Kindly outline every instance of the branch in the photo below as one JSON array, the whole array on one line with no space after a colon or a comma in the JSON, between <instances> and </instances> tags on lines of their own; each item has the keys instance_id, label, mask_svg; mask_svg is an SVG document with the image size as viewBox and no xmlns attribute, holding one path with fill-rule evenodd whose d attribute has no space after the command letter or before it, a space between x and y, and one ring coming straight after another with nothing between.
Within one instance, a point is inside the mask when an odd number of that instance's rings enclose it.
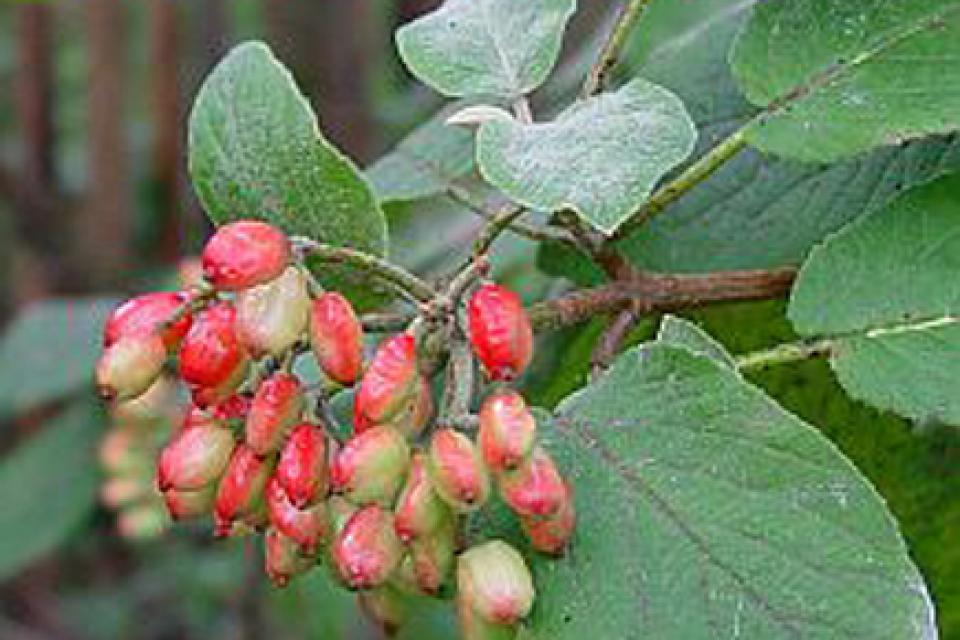
<instances>
[{"instance_id":1,"label":"branch","mask_svg":"<svg viewBox=\"0 0 960 640\"><path fill-rule=\"evenodd\" d=\"M676 178L660 188L643 203L614 233L610 240L616 240L622 238L661 212L668 206L713 174L718 168L733 157L747 145L744 135L748 123L730 135L691 165Z\"/></svg>"},{"instance_id":2,"label":"branch","mask_svg":"<svg viewBox=\"0 0 960 640\"><path fill-rule=\"evenodd\" d=\"M602 49L599 57L589 72L581 91L581 97L589 97L603 90L608 72L614 67L626 42L627 37L641 15L651 0L627 0L611 30L610 34Z\"/></svg>"},{"instance_id":3,"label":"branch","mask_svg":"<svg viewBox=\"0 0 960 640\"><path fill-rule=\"evenodd\" d=\"M596 315L614 313L632 305L638 315L658 311L674 311L718 302L766 299L780 296L788 291L796 275L796 270L790 267L772 270L733 271L691 275L647 274L635 280L614 282L595 288L575 291L560 297L533 305L529 310L534 327L540 331L554 329L584 321Z\"/></svg>"},{"instance_id":4,"label":"branch","mask_svg":"<svg viewBox=\"0 0 960 640\"><path fill-rule=\"evenodd\" d=\"M516 219L526 211L520 205L507 200L499 204L487 205L480 204L473 200L466 188L451 184L446 188L446 195L476 214L488 221L488 226L497 228L481 231L481 236L489 236L483 240L487 250L502 232L508 231L537 242L548 241L556 241L576 247L576 244L568 234L546 227L542 227L526 223ZM505 223L501 220L496 220L499 216L512 207L520 208L520 213ZM478 236L477 243L482 241Z\"/></svg>"},{"instance_id":5,"label":"branch","mask_svg":"<svg viewBox=\"0 0 960 640\"><path fill-rule=\"evenodd\" d=\"M345 247L328 245L303 237L296 237L291 239L297 253L303 256L309 256L329 264L345 264L368 272L396 286L420 302L427 303L436 298L437 292L430 284L403 268L374 255Z\"/></svg>"},{"instance_id":6,"label":"branch","mask_svg":"<svg viewBox=\"0 0 960 640\"><path fill-rule=\"evenodd\" d=\"M789 363L817 357L826 357L831 355L834 345L833 341L828 339L823 339L812 341L805 341L781 344L769 349L740 355L735 358L738 369L756 369L778 364Z\"/></svg>"},{"instance_id":7,"label":"branch","mask_svg":"<svg viewBox=\"0 0 960 640\"><path fill-rule=\"evenodd\" d=\"M631 307L620 311L600 337L591 355L591 373L595 378L606 369L614 359L630 330L636 325L637 315Z\"/></svg>"}]
</instances>

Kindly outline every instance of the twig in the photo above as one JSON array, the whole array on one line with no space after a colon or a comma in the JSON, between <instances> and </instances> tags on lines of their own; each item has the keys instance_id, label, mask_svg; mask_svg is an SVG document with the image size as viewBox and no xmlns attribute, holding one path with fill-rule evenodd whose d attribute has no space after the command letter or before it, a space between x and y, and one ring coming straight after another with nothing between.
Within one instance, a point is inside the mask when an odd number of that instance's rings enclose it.
<instances>
[{"instance_id":1,"label":"twig","mask_svg":"<svg viewBox=\"0 0 960 640\"><path fill-rule=\"evenodd\" d=\"M627 0L624 5L602 49L599 57L590 70L584 83L581 93L581 97L588 97L600 92L604 88L606 77L618 61L621 52L626 43L627 37L641 15L651 0Z\"/></svg>"},{"instance_id":2,"label":"twig","mask_svg":"<svg viewBox=\"0 0 960 640\"><path fill-rule=\"evenodd\" d=\"M409 294L415 299L423 303L430 302L438 293L431 285L405 269L376 256L345 247L333 246L302 237L294 237L292 241L297 252L304 256L308 255L327 263L336 264L345 264L367 271L392 284Z\"/></svg>"},{"instance_id":3,"label":"twig","mask_svg":"<svg viewBox=\"0 0 960 640\"><path fill-rule=\"evenodd\" d=\"M383 333L398 332L404 330L417 315L413 313L372 313L362 315L360 319L364 331L375 333Z\"/></svg>"},{"instance_id":4,"label":"twig","mask_svg":"<svg viewBox=\"0 0 960 640\"><path fill-rule=\"evenodd\" d=\"M812 341L805 341L781 344L769 349L743 354L736 357L736 364L739 369L752 369L763 368L768 366L799 361L817 357L825 357L830 356L835 345L831 339L821 339Z\"/></svg>"},{"instance_id":5,"label":"twig","mask_svg":"<svg viewBox=\"0 0 960 640\"><path fill-rule=\"evenodd\" d=\"M596 288L577 290L560 297L533 305L528 309L536 331L549 330L579 323L597 315L613 313L633 304L637 315L658 311L673 311L719 302L765 299L779 296L787 292L795 277L796 271L793 267L771 270L732 271L692 275L651 274L632 281L617 281Z\"/></svg>"},{"instance_id":6,"label":"twig","mask_svg":"<svg viewBox=\"0 0 960 640\"><path fill-rule=\"evenodd\" d=\"M591 355L591 373L595 378L606 369L614 359L630 330L636 325L637 315L631 307L620 311L600 337Z\"/></svg>"},{"instance_id":7,"label":"twig","mask_svg":"<svg viewBox=\"0 0 960 640\"><path fill-rule=\"evenodd\" d=\"M514 218L505 228L499 230L487 243L489 247L502 231L508 231L537 242L548 241L556 241L575 246L575 242L567 233L547 227L533 225ZM507 207L512 205L509 201L505 200L493 206L486 206L475 202L465 188L452 184L447 186L446 195L479 216L491 222Z\"/></svg>"},{"instance_id":8,"label":"twig","mask_svg":"<svg viewBox=\"0 0 960 640\"><path fill-rule=\"evenodd\" d=\"M745 133L747 124L730 135L688 167L676 178L660 188L652 195L616 230L611 239L615 240L625 236L661 212L668 206L706 179L721 166L742 150L746 146Z\"/></svg>"}]
</instances>

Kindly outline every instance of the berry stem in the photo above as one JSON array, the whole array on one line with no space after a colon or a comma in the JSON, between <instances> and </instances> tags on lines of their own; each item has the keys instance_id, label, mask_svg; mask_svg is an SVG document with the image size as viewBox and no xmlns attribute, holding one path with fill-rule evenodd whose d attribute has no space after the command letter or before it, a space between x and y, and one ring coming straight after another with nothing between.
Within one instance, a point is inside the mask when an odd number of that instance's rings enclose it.
<instances>
[{"instance_id":1,"label":"berry stem","mask_svg":"<svg viewBox=\"0 0 960 640\"><path fill-rule=\"evenodd\" d=\"M440 428L454 426L455 421L469 414L470 404L474 389L475 371L472 352L465 338L460 332L456 331L453 336L450 347L444 389L444 394L441 400L440 412L437 421Z\"/></svg>"},{"instance_id":2,"label":"berry stem","mask_svg":"<svg viewBox=\"0 0 960 640\"><path fill-rule=\"evenodd\" d=\"M597 59L588 74L581 91L581 97L586 98L596 94L603 90L608 75L618 61L628 36L651 0L627 0L624 4Z\"/></svg>"},{"instance_id":3,"label":"berry stem","mask_svg":"<svg viewBox=\"0 0 960 640\"><path fill-rule=\"evenodd\" d=\"M437 294L436 290L425 281L403 268L376 256L350 248L334 246L301 237L290 238L298 255L309 256L330 264L345 264L369 272L394 285L418 301L425 303L431 301Z\"/></svg>"},{"instance_id":4,"label":"berry stem","mask_svg":"<svg viewBox=\"0 0 960 640\"><path fill-rule=\"evenodd\" d=\"M743 354L736 357L736 362L738 369L758 369L773 365L790 363L818 357L829 357L835 348L835 343L828 339L779 344L769 349Z\"/></svg>"}]
</instances>

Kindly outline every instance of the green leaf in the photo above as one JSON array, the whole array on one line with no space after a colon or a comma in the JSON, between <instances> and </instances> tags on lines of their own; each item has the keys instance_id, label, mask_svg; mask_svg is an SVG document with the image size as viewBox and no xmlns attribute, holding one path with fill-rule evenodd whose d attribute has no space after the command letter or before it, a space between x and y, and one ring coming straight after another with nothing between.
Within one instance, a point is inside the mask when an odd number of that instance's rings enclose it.
<instances>
[{"instance_id":1,"label":"green leaf","mask_svg":"<svg viewBox=\"0 0 960 640\"><path fill-rule=\"evenodd\" d=\"M736 370L736 363L732 356L711 336L691 321L667 313L662 320L657 335L657 341L689 349L694 353L712 358L717 362L730 368Z\"/></svg>"},{"instance_id":2,"label":"green leaf","mask_svg":"<svg viewBox=\"0 0 960 640\"><path fill-rule=\"evenodd\" d=\"M650 192L658 179L691 153L696 137L696 130L679 99L667 90L641 79L636 79L615 92L602 94L577 103L564 111L552 122L528 124L517 122L490 121L481 127L477 139L478 164L485 179L515 200L533 209L556 210L568 207L578 212L587 222L607 233L614 231Z\"/></svg>"},{"instance_id":3,"label":"green leaf","mask_svg":"<svg viewBox=\"0 0 960 640\"><path fill-rule=\"evenodd\" d=\"M812 252L800 272L790 301L789 318L801 336L836 336L836 346L831 362L843 386L856 398L912 418L960 424L960 395L956 394L960 367L960 293L953 284L960 269L960 177L952 176L908 192L887 207L846 227Z\"/></svg>"},{"instance_id":4,"label":"green leaf","mask_svg":"<svg viewBox=\"0 0 960 640\"><path fill-rule=\"evenodd\" d=\"M365 170L381 203L421 199L444 192L450 182L470 172L474 165L474 132L466 128L444 124L446 119L464 106L465 102L456 102L441 110L402 139L392 150Z\"/></svg>"},{"instance_id":5,"label":"green leaf","mask_svg":"<svg viewBox=\"0 0 960 640\"><path fill-rule=\"evenodd\" d=\"M322 137L316 117L288 71L273 55L269 48L261 42L248 42L235 47L208 76L196 97L189 123L189 166L195 189L210 218L217 224L243 218L255 218L269 221L291 234L302 235L327 243L383 254L386 248L386 222L368 182L349 159ZM347 287L358 293L370 288L369 284L347 274L343 269L317 268L318 275L333 288Z\"/></svg>"},{"instance_id":6,"label":"green leaf","mask_svg":"<svg viewBox=\"0 0 960 640\"><path fill-rule=\"evenodd\" d=\"M767 109L765 116L748 128L747 139L761 150L807 161L834 161L878 146L957 129L960 123L960 93L946 89L960 84L960 0L933 0L891 3L886 0L793 0L757 3L750 21L730 54L734 70L750 102Z\"/></svg>"},{"instance_id":7,"label":"green leaf","mask_svg":"<svg viewBox=\"0 0 960 640\"><path fill-rule=\"evenodd\" d=\"M557 59L565 26L575 9L576 0L447 0L439 9L404 26L397 31L396 38L399 54L410 71L422 81L444 95L457 97L486 95L512 99L530 92L545 80Z\"/></svg>"},{"instance_id":8,"label":"green leaf","mask_svg":"<svg viewBox=\"0 0 960 640\"><path fill-rule=\"evenodd\" d=\"M605 376L561 404L554 419L540 416L548 447L577 488L578 526L570 553L561 560L533 558L538 600L524 638L645 638L694 640L700 638L864 638L905 640L936 637L932 604L882 499L856 469L817 431L784 410L726 366L682 348L656 343L624 353Z\"/></svg>"},{"instance_id":9,"label":"green leaf","mask_svg":"<svg viewBox=\"0 0 960 640\"><path fill-rule=\"evenodd\" d=\"M99 433L94 424L94 413L85 401L74 405L44 427L43 431L9 453L0 464L0 528L3 532L3 543L0 547L0 579L8 578L39 557L51 551L65 540L90 513L95 503L97 480L97 467L93 446Z\"/></svg>"},{"instance_id":10,"label":"green leaf","mask_svg":"<svg viewBox=\"0 0 960 640\"><path fill-rule=\"evenodd\" d=\"M44 403L54 401L86 387L92 389L93 371L101 346L101 332L104 320L116 304L116 300L99 298L75 298L71 299L49 299L29 305L19 312L0 341L0 361L6 364L0 368L0 416L18 413Z\"/></svg>"}]
</instances>

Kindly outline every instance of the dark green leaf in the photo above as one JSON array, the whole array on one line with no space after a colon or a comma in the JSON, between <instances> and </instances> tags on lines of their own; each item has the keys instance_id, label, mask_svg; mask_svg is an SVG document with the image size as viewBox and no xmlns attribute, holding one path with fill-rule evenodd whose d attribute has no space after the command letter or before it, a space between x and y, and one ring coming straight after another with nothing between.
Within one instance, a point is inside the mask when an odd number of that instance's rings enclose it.
<instances>
[{"instance_id":1,"label":"dark green leaf","mask_svg":"<svg viewBox=\"0 0 960 640\"><path fill-rule=\"evenodd\" d=\"M663 317L657 335L657 341L687 348L695 353L709 357L722 364L736 370L736 362L729 353L711 336L691 321L668 314Z\"/></svg>"}]
</instances>

